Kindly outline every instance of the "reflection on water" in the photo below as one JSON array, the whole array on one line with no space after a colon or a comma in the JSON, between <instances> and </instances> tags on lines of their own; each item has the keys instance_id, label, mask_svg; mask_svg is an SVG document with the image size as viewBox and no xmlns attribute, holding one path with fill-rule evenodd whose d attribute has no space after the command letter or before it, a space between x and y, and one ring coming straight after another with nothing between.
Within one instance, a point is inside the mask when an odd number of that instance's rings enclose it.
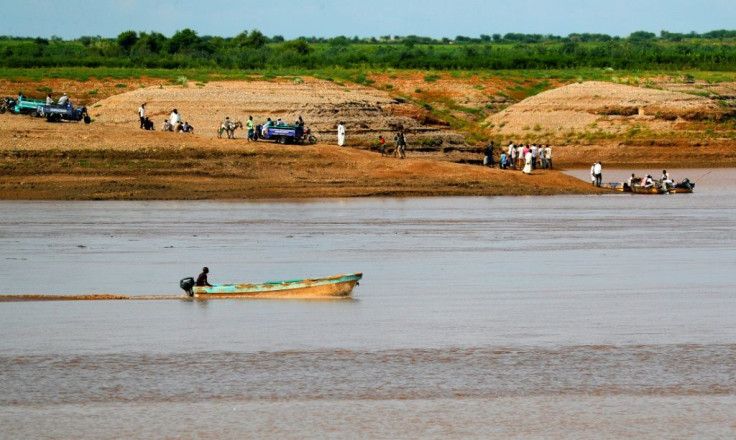
<instances>
[{"instance_id":1,"label":"reflection on water","mask_svg":"<svg viewBox=\"0 0 736 440\"><path fill-rule=\"evenodd\" d=\"M716 169L697 182L695 194L664 196L607 195L564 197L318 200L305 202L3 202L0 212L0 294L61 294L181 295L177 281L209 265L213 282L232 282L286 279L361 271L366 274L352 301L229 300L225 301L121 301L0 303L0 423L9 438L242 437L302 438L307 437L449 437L713 438L734 436L736 305L733 270L736 259L736 172ZM695 178L704 172L669 170L676 176ZM604 169L604 181L618 177Z\"/></svg>"}]
</instances>

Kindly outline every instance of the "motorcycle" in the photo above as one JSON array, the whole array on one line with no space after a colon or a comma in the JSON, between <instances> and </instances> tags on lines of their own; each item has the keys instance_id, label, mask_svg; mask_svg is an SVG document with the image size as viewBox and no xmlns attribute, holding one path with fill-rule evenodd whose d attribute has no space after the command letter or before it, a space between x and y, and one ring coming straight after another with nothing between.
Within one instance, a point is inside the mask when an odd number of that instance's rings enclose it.
<instances>
[{"instance_id":1,"label":"motorcycle","mask_svg":"<svg viewBox=\"0 0 736 440\"><path fill-rule=\"evenodd\" d=\"M310 144L314 144L317 142L317 138L315 136L311 134L311 129L309 128L305 128L301 137L300 142L300 143L304 143L308 142Z\"/></svg>"},{"instance_id":2,"label":"motorcycle","mask_svg":"<svg viewBox=\"0 0 736 440\"><path fill-rule=\"evenodd\" d=\"M12 112L16 104L16 100L8 97L5 97L0 103L0 114L4 114L7 110Z\"/></svg>"}]
</instances>

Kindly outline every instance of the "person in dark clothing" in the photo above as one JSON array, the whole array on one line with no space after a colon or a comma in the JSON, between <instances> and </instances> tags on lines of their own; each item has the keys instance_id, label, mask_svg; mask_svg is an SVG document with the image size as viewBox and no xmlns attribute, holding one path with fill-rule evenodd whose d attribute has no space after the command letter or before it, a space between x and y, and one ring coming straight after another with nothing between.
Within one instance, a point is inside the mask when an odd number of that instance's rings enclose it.
<instances>
[{"instance_id":1,"label":"person in dark clothing","mask_svg":"<svg viewBox=\"0 0 736 440\"><path fill-rule=\"evenodd\" d=\"M484 164L485 166L494 167L493 153L494 147L494 143L492 140L485 149L484 152Z\"/></svg>"},{"instance_id":2,"label":"person in dark clothing","mask_svg":"<svg viewBox=\"0 0 736 440\"><path fill-rule=\"evenodd\" d=\"M210 286L212 285L208 283L208 279L207 275L209 271L208 267L204 267L201 272L198 276L195 285L198 286Z\"/></svg>"},{"instance_id":3,"label":"person in dark clothing","mask_svg":"<svg viewBox=\"0 0 736 440\"><path fill-rule=\"evenodd\" d=\"M144 120L144 129L147 130L154 130L154 123L146 116Z\"/></svg>"}]
</instances>

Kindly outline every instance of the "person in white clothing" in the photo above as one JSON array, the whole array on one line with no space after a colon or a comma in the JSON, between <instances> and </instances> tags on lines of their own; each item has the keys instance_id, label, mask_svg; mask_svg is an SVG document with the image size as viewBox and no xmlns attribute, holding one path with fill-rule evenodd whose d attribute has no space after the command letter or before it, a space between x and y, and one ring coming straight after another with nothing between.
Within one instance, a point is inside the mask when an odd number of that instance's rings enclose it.
<instances>
[{"instance_id":1,"label":"person in white clothing","mask_svg":"<svg viewBox=\"0 0 736 440\"><path fill-rule=\"evenodd\" d=\"M674 183L669 174L666 170L663 170L662 181L663 184L665 188L669 188L673 186L673 182Z\"/></svg>"},{"instance_id":2,"label":"person in white clothing","mask_svg":"<svg viewBox=\"0 0 736 440\"><path fill-rule=\"evenodd\" d=\"M177 109L174 109L171 114L169 119L170 127L171 125L171 130L175 132L179 131L181 127L181 115L179 114Z\"/></svg>"},{"instance_id":3,"label":"person in white clothing","mask_svg":"<svg viewBox=\"0 0 736 440\"><path fill-rule=\"evenodd\" d=\"M596 181L595 172L596 163L595 163L591 166L590 170L591 184L595 186Z\"/></svg>"},{"instance_id":4,"label":"person in white clothing","mask_svg":"<svg viewBox=\"0 0 736 440\"><path fill-rule=\"evenodd\" d=\"M524 156L525 164L523 169L523 173L527 174L531 174L532 170L532 166L533 156L531 152L531 150L527 150L527 151Z\"/></svg>"},{"instance_id":5,"label":"person in white clothing","mask_svg":"<svg viewBox=\"0 0 736 440\"><path fill-rule=\"evenodd\" d=\"M550 146L546 145L545 151L545 155L547 167L548 169L552 169L553 168L552 161L552 151Z\"/></svg>"},{"instance_id":6,"label":"person in white clothing","mask_svg":"<svg viewBox=\"0 0 736 440\"><path fill-rule=\"evenodd\" d=\"M58 105L63 106L67 104L68 100L67 94L66 93L62 93L64 94L59 98L58 103Z\"/></svg>"},{"instance_id":7,"label":"person in white clothing","mask_svg":"<svg viewBox=\"0 0 736 440\"><path fill-rule=\"evenodd\" d=\"M146 113L145 109L146 103L142 103L138 110L138 113L140 121L140 128L143 129L145 128L145 123Z\"/></svg>"},{"instance_id":8,"label":"person in white clothing","mask_svg":"<svg viewBox=\"0 0 736 440\"><path fill-rule=\"evenodd\" d=\"M597 162L594 166L595 182L596 187L601 187L602 183L602 164L601 162Z\"/></svg>"},{"instance_id":9,"label":"person in white clothing","mask_svg":"<svg viewBox=\"0 0 736 440\"><path fill-rule=\"evenodd\" d=\"M338 145L339 146L341 147L345 145L345 140L346 132L345 127L342 122L339 122L337 127L337 131Z\"/></svg>"},{"instance_id":10,"label":"person in white clothing","mask_svg":"<svg viewBox=\"0 0 736 440\"><path fill-rule=\"evenodd\" d=\"M518 168L522 170L525 164L525 157L524 146L525 145L521 144L517 147L517 154Z\"/></svg>"}]
</instances>

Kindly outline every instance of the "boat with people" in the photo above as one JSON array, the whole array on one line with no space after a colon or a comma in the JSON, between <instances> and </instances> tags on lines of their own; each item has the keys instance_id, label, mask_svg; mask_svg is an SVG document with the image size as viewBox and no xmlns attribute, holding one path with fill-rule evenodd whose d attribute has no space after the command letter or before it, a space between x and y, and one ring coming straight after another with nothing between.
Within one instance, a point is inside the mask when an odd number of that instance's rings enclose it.
<instances>
[{"instance_id":1,"label":"boat with people","mask_svg":"<svg viewBox=\"0 0 736 440\"><path fill-rule=\"evenodd\" d=\"M353 273L317 278L299 279L284 281L269 281L262 283L217 284L202 286L196 286L193 278L185 278L180 281L180 286L190 297L197 298L300 298L304 299L315 298L343 298L350 297L354 288L362 277L362 273Z\"/></svg>"},{"instance_id":2,"label":"boat with people","mask_svg":"<svg viewBox=\"0 0 736 440\"><path fill-rule=\"evenodd\" d=\"M608 184L612 190L622 192L629 192L637 194L664 194L687 193L692 193L694 189L695 184L686 178L679 182L675 183L670 177L666 170L663 170L663 176L658 180L654 180L650 174L643 177L638 177L632 174L628 182L614 182Z\"/></svg>"},{"instance_id":3,"label":"boat with people","mask_svg":"<svg viewBox=\"0 0 736 440\"><path fill-rule=\"evenodd\" d=\"M689 181L689 179L685 178L680 182L673 184L660 180L644 185L634 183L636 184L629 185L628 183L622 183L622 191L626 192L630 192L638 194L665 194L688 193L693 193L695 184Z\"/></svg>"}]
</instances>

